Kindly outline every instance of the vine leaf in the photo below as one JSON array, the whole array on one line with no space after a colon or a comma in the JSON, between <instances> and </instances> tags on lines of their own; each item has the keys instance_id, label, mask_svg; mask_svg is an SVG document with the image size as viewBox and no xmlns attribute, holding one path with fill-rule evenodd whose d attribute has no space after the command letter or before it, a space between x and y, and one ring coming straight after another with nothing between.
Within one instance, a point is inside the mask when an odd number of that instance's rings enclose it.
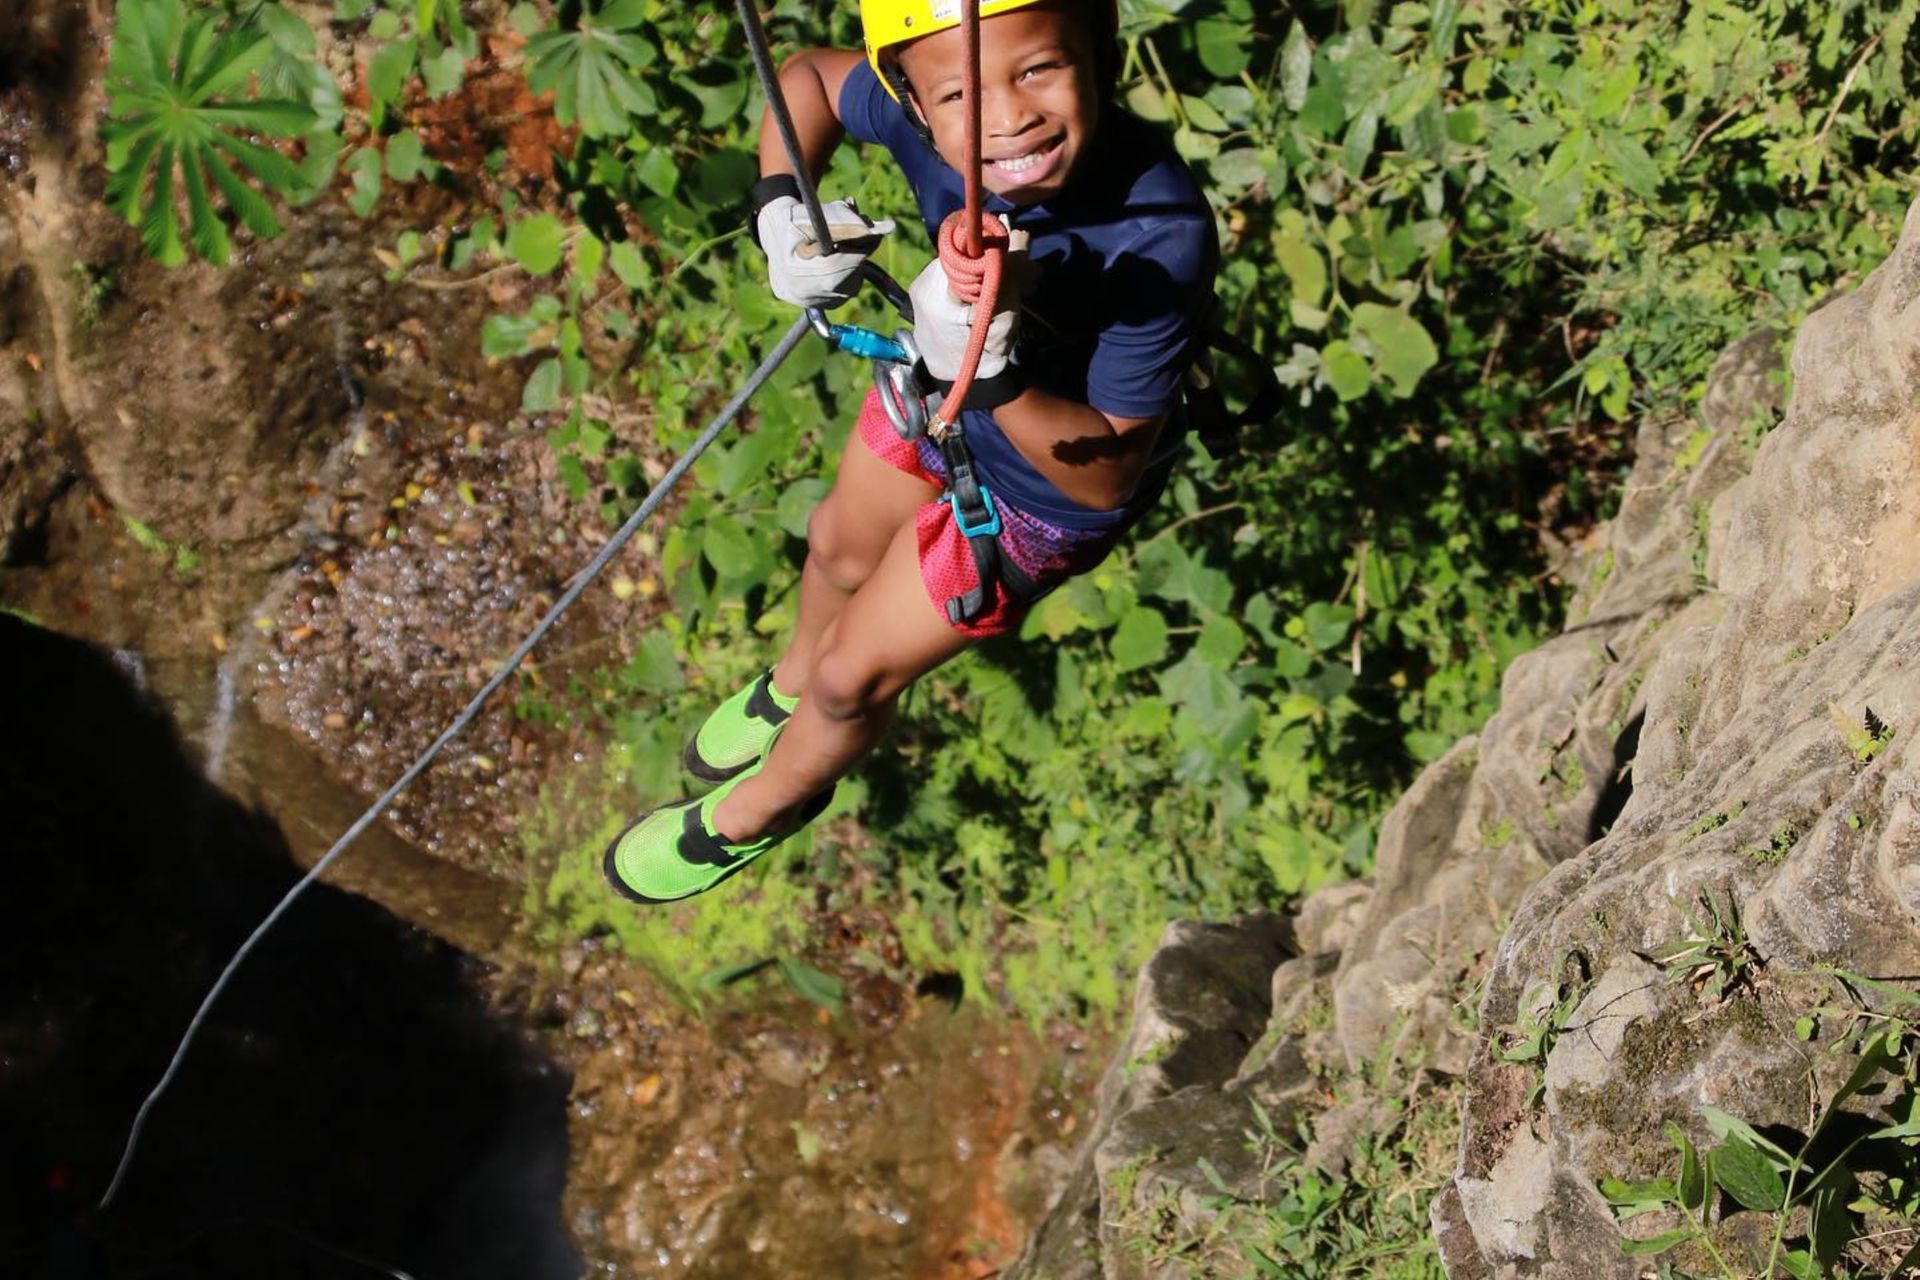
<instances>
[{"instance_id":1,"label":"vine leaf","mask_svg":"<svg viewBox=\"0 0 1920 1280\"><path fill-rule=\"evenodd\" d=\"M276 52L272 39L252 22L221 31L209 15L187 16L179 0L121 0L109 64L109 122L103 129L109 175L106 194L109 206L139 228L147 251L168 267L185 262L188 243L203 260L223 265L231 255L228 231L214 207L208 182L218 188L232 214L263 239L282 232L266 199L235 171L234 161L265 189L285 197L302 188L301 172L290 158L245 136L298 137L315 127L318 117L309 105L294 100L247 97L248 83ZM180 205L186 210L184 239Z\"/></svg>"},{"instance_id":2,"label":"vine leaf","mask_svg":"<svg viewBox=\"0 0 1920 1280\"><path fill-rule=\"evenodd\" d=\"M647 0L614 0L600 9L583 8L577 30L541 32L528 42L528 86L536 93L555 92L554 116L563 126L577 123L588 137L624 137L630 118L652 116L660 110L657 98L640 73L654 62L658 52L648 40L632 32L643 23Z\"/></svg>"}]
</instances>

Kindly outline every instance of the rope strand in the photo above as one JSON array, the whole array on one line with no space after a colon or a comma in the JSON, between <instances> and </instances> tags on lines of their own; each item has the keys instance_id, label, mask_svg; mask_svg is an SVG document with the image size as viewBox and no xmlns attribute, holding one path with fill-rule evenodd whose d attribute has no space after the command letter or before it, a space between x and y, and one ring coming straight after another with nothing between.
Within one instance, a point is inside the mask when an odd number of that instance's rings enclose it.
<instances>
[{"instance_id":1,"label":"rope strand","mask_svg":"<svg viewBox=\"0 0 1920 1280\"><path fill-rule=\"evenodd\" d=\"M753 396L809 332L811 324L804 316L796 322L709 425L645 498L640 506L601 548L534 628L442 733L282 898L240 946L197 1008L163 1075L138 1109L119 1163L97 1207L102 1212L111 1205L126 1176L151 1111L177 1075L189 1049L212 1008L243 962L303 891L310 887L475 718L487 700L505 683L585 589L644 524L700 456L735 419Z\"/></svg>"},{"instance_id":2,"label":"rope strand","mask_svg":"<svg viewBox=\"0 0 1920 1280\"><path fill-rule=\"evenodd\" d=\"M961 28L965 50L963 96L966 118L962 171L965 195L964 208L946 217L937 238L937 253L954 296L974 307L968 344L954 382L930 428L937 439L953 430L976 375L999 300L1009 231L1000 219L984 210L979 0L962 0Z\"/></svg>"}]
</instances>

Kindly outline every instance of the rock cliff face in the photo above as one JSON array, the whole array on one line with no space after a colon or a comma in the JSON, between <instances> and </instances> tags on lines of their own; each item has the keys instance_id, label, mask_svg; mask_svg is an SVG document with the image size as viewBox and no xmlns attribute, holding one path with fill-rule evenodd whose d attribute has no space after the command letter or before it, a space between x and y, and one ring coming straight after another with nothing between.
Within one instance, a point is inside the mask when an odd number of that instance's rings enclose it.
<instances>
[{"instance_id":1,"label":"rock cliff face","mask_svg":"<svg viewBox=\"0 0 1920 1280\"><path fill-rule=\"evenodd\" d=\"M1566 632L1511 666L1498 715L1424 772L1383 823L1372 885L1341 885L1308 899L1297 918L1205 930L1178 924L1142 979L1135 1031L1114 1068L1080 1170L1016 1274L1052 1279L1182 1273L1120 1240L1130 1209L1171 1189L1190 1210L1159 1223L1197 1240L1208 1215L1202 1154L1235 1194L1258 1200L1263 1182L1245 1154L1251 1098L1314 1134L1306 1158L1338 1172L1356 1136L1381 1126L1380 1091L1338 1086L1383 1069L1404 1089L1449 1081L1465 1095L1457 1166L1431 1209L1440 1254L1452 1279L1638 1277L1647 1260L1622 1253L1623 1231L1642 1239L1675 1222L1660 1213L1621 1224L1596 1187L1601 1178L1673 1176L1679 1162L1666 1123L1712 1146L1702 1107L1718 1107L1791 1144L1809 1130L1809 1093L1828 1099L1853 1067L1837 1018L1795 1028L1800 1015L1834 999L1832 969L1885 977L1920 973L1920 776L1910 744L1920 723L1920 203L1891 258L1857 290L1813 314L1795 340L1788 411L1776 335L1754 334L1722 355L1697 412L1653 417L1640 427L1638 461L1604 545L1587 557ZM1164 975L1202 948L1241 957L1200 1004L1183 1003ZM1273 969L1265 1028L1247 1019L1248 966L1277 947L1289 955ZM1695 936L1729 959L1718 972L1673 964L1669 944ZM1202 1036L1214 1049L1173 1068ZM1720 1227L1738 1245L1737 1204Z\"/></svg>"}]
</instances>

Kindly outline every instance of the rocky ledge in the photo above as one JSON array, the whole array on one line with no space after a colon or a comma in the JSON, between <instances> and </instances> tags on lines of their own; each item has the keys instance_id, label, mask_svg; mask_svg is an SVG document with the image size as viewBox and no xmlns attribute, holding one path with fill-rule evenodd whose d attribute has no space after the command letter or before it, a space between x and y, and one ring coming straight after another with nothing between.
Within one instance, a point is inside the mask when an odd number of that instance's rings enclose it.
<instances>
[{"instance_id":1,"label":"rocky ledge","mask_svg":"<svg viewBox=\"0 0 1920 1280\"><path fill-rule=\"evenodd\" d=\"M1617 518L1586 554L1565 633L1512 664L1498 715L1422 773L1383 823L1372 881L1322 889L1290 917L1173 926L1140 980L1133 1029L1100 1090L1101 1114L1056 1205L1013 1273L1034 1280L1191 1275L1190 1263L1163 1260L1204 1239L1224 1203L1261 1203L1272 1171L1253 1157L1255 1124L1304 1129L1304 1160L1337 1175L1361 1139L1405 1122L1407 1104L1462 1108L1457 1162L1430 1210L1439 1255L1452 1279L1632 1280L1649 1266L1622 1246L1676 1230L1678 1208L1622 1216L1601 1192L1602 1180L1676 1178L1682 1137L1704 1152L1722 1141L1709 1110L1735 1116L1790 1153L1809 1143L1828 1111L1865 1133L1907 1095L1847 1089L1875 1021L1896 1012L1920 965L1920 774L1911 748L1920 720L1920 202L1891 257L1858 288L1812 314L1793 342L1790 404L1777 334L1757 333L1723 353L1698 408L1647 419ZM1718 1252L1741 1275L1762 1263L1775 1215L1716 1194L1704 1229L1674 1257L1685 1268ZM1876 1270L1889 1262L1856 1241L1847 1257Z\"/></svg>"}]
</instances>

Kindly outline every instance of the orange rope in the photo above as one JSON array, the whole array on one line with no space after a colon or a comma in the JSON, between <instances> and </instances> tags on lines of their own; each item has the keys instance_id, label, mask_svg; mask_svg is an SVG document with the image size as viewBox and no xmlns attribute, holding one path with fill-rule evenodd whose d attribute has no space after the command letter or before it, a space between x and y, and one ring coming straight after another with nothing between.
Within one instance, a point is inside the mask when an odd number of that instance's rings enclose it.
<instances>
[{"instance_id":1,"label":"orange rope","mask_svg":"<svg viewBox=\"0 0 1920 1280\"><path fill-rule=\"evenodd\" d=\"M974 307L968 346L952 387L931 427L936 438L944 436L956 423L975 376L988 335L1001 284L1008 231L1000 219L984 211L979 14L979 0L962 0L962 32L965 49L964 101L968 110L963 155L964 209L948 216L941 226L936 248L954 295Z\"/></svg>"}]
</instances>

